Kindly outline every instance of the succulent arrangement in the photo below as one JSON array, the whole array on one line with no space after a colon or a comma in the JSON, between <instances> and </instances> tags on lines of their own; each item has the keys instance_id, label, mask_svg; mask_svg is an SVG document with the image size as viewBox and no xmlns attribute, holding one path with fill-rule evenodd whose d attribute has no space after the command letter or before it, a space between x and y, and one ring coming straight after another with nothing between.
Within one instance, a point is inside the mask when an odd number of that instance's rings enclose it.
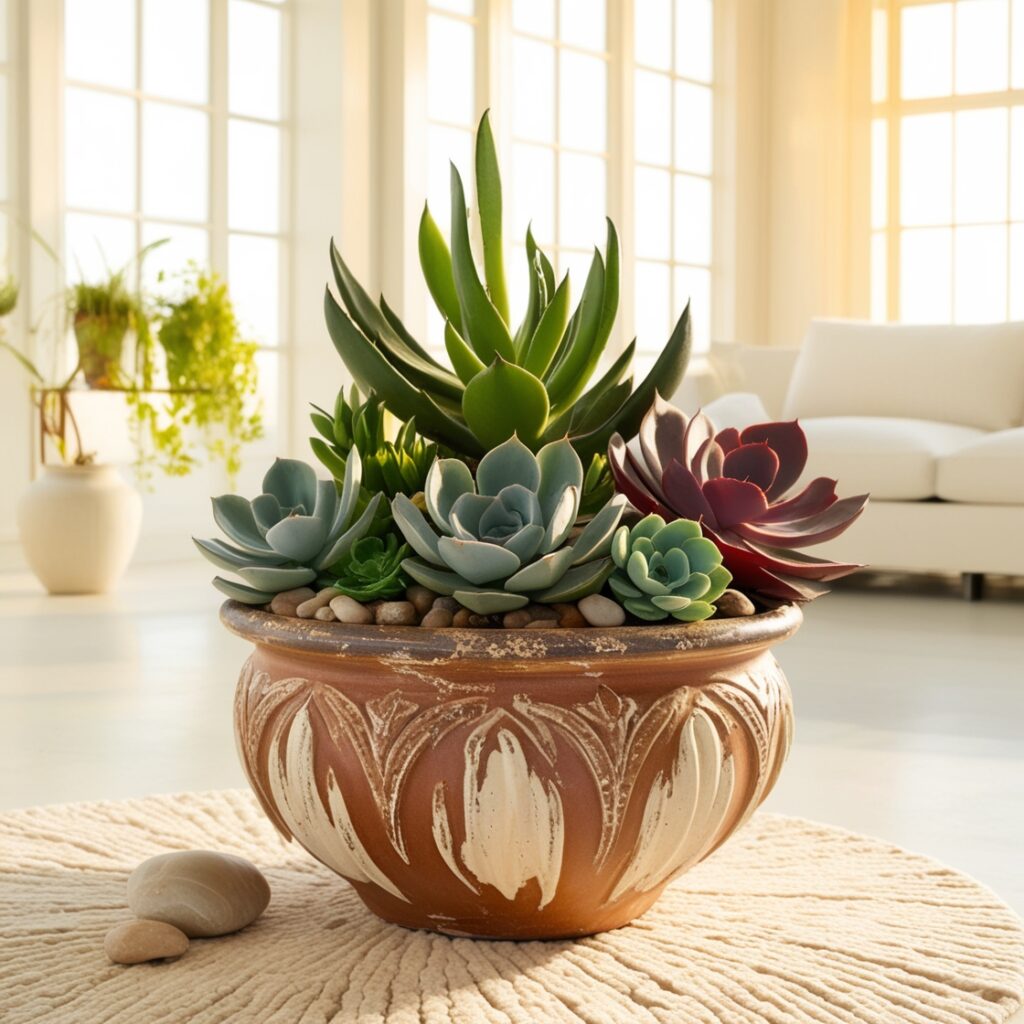
<instances>
[{"instance_id":1,"label":"succulent arrangement","mask_svg":"<svg viewBox=\"0 0 1024 1024\"><path fill-rule=\"evenodd\" d=\"M447 240L425 207L417 244L425 283L443 319L447 366L413 337L383 296L374 302L332 243L329 257L338 298L327 288L324 311L330 336L355 384L339 391L332 411L313 406L311 448L332 479L321 481L305 463L279 458L264 478L263 493L251 501L231 494L213 499L214 516L228 540L195 541L206 558L240 579L213 581L229 597L283 614L363 624L534 627L695 622L813 598L857 566L817 559L799 550L838 535L861 514L868 496L838 499L835 480L817 478L789 497L805 470L808 443L798 423L774 423L717 431L705 414L689 417L668 403L683 376L691 347L688 305L650 373L635 388L630 371L634 341L599 374L618 311L619 251L615 227L608 221L604 253L596 249L575 307L568 274L557 282L551 262L526 230L529 289L526 310L513 327L503 264L502 190L493 137L485 114L476 137L475 178L482 263L473 256L463 178L451 167L452 216Z\"/></svg>"}]
</instances>

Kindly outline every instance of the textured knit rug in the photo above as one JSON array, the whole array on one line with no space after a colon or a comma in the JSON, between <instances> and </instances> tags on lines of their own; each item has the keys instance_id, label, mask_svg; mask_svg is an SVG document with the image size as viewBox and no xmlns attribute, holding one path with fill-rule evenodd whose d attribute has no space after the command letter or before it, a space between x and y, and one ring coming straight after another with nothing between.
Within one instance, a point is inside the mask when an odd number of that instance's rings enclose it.
<instances>
[{"instance_id":1,"label":"textured knit rug","mask_svg":"<svg viewBox=\"0 0 1024 1024\"><path fill-rule=\"evenodd\" d=\"M861 1022L953 1024L1007 1021L1024 996L1024 935L1020 921L984 887L947 867L879 841L806 821L761 814L714 856L678 880L647 915L629 927L581 941L521 944L446 938L385 925L365 910L350 887L295 846L283 844L247 792L222 792L32 809L0 815L0 1021L151 1024L382 1022L408 1024L599 1022L693 1024L732 1022ZM178 962L121 967L108 963L101 948L104 932L127 915L124 884L130 868L154 853L200 847L235 852L259 864L274 889L270 908L257 923L237 935L196 942Z\"/></svg>"}]
</instances>

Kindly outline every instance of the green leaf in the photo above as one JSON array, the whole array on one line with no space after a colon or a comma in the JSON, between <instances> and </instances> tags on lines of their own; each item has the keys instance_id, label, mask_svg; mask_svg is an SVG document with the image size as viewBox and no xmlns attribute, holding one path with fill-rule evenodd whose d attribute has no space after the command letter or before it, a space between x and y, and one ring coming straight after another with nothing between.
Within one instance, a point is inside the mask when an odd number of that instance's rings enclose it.
<instances>
[{"instance_id":1,"label":"green leaf","mask_svg":"<svg viewBox=\"0 0 1024 1024\"><path fill-rule=\"evenodd\" d=\"M444 335L446 349L453 367L463 384L467 384L486 367L461 337L451 321L446 321Z\"/></svg>"},{"instance_id":2,"label":"green leaf","mask_svg":"<svg viewBox=\"0 0 1024 1024\"><path fill-rule=\"evenodd\" d=\"M461 330L461 313L453 275L451 255L446 242L426 203L420 220L418 244L421 267L430 293L442 317L454 324L457 330Z\"/></svg>"},{"instance_id":3,"label":"green leaf","mask_svg":"<svg viewBox=\"0 0 1024 1024\"><path fill-rule=\"evenodd\" d=\"M8 342L0 341L0 349L8 351L35 380L39 384L45 386L45 381L42 375L30 359L19 350Z\"/></svg>"},{"instance_id":4,"label":"green leaf","mask_svg":"<svg viewBox=\"0 0 1024 1024\"><path fill-rule=\"evenodd\" d=\"M401 341L417 356L435 370L448 377L452 377L451 371L446 367L442 366L411 334L395 311L389 305L382 294L379 299L379 307L386 321Z\"/></svg>"},{"instance_id":5,"label":"green leaf","mask_svg":"<svg viewBox=\"0 0 1024 1024\"><path fill-rule=\"evenodd\" d=\"M534 334L525 347L520 363L526 370L543 379L561 343L567 324L570 298L569 277L568 272L563 278L550 302L545 309Z\"/></svg>"},{"instance_id":6,"label":"green leaf","mask_svg":"<svg viewBox=\"0 0 1024 1024\"><path fill-rule=\"evenodd\" d=\"M310 445L317 458L336 480L344 479L346 460L336 453L332 447L319 438L310 437Z\"/></svg>"},{"instance_id":7,"label":"green leaf","mask_svg":"<svg viewBox=\"0 0 1024 1024\"><path fill-rule=\"evenodd\" d=\"M669 340L649 374L618 411L599 427L585 434L572 438L573 445L583 459L606 450L612 434L618 432L627 440L635 436L643 417L652 406L655 392L669 399L676 391L684 376L692 345L689 302L680 317Z\"/></svg>"},{"instance_id":8,"label":"green leaf","mask_svg":"<svg viewBox=\"0 0 1024 1024\"><path fill-rule=\"evenodd\" d=\"M218 576L212 580L214 587L231 599L245 604L257 606L269 603L275 597L275 592L258 590Z\"/></svg>"},{"instance_id":9,"label":"green leaf","mask_svg":"<svg viewBox=\"0 0 1024 1024\"><path fill-rule=\"evenodd\" d=\"M603 558L570 568L555 585L539 594L532 595L534 600L541 603L555 603L575 600L599 591L614 569L614 564L610 558Z\"/></svg>"},{"instance_id":10,"label":"green leaf","mask_svg":"<svg viewBox=\"0 0 1024 1024\"><path fill-rule=\"evenodd\" d=\"M569 431L576 433L584 433L596 427L618 411L629 397L633 386L633 379L629 377L587 403L585 407L579 406L582 399L573 407L574 413Z\"/></svg>"},{"instance_id":11,"label":"green leaf","mask_svg":"<svg viewBox=\"0 0 1024 1024\"><path fill-rule=\"evenodd\" d=\"M335 442L334 426L334 422L332 418L322 411L314 411L311 415L311 420L318 433L329 442Z\"/></svg>"},{"instance_id":12,"label":"green leaf","mask_svg":"<svg viewBox=\"0 0 1024 1024\"><path fill-rule=\"evenodd\" d=\"M579 304L574 314L557 363L545 381L552 405L558 409L571 405L584 390L603 351L607 336L602 338L599 330L602 315L605 274L603 259L596 249Z\"/></svg>"},{"instance_id":13,"label":"green leaf","mask_svg":"<svg viewBox=\"0 0 1024 1024\"><path fill-rule=\"evenodd\" d=\"M462 404L463 414L467 424L485 448L493 448L515 434L530 447L534 446L545 428L549 411L548 397L542 382L526 370L499 357L466 386Z\"/></svg>"},{"instance_id":14,"label":"green leaf","mask_svg":"<svg viewBox=\"0 0 1024 1024\"><path fill-rule=\"evenodd\" d=\"M493 136L489 121L489 112L484 112L477 131L475 159L477 198L483 244L485 278L491 301L505 324L509 324L509 304L503 262L502 229L502 194L500 174Z\"/></svg>"},{"instance_id":15,"label":"green leaf","mask_svg":"<svg viewBox=\"0 0 1024 1024\"><path fill-rule=\"evenodd\" d=\"M465 197L462 181L457 168L451 164L451 235L454 279L462 316L463 336L481 359L488 364L497 354L509 361L514 361L514 351L507 325L489 298L479 279L470 244Z\"/></svg>"},{"instance_id":16,"label":"green leaf","mask_svg":"<svg viewBox=\"0 0 1024 1024\"><path fill-rule=\"evenodd\" d=\"M415 416L422 432L430 438L468 455L480 456L484 449L471 430L437 406L431 397L412 385L357 328L326 288L325 293L325 314L328 330L335 346L347 367L362 389L376 393L394 415L403 421Z\"/></svg>"},{"instance_id":17,"label":"green leaf","mask_svg":"<svg viewBox=\"0 0 1024 1024\"><path fill-rule=\"evenodd\" d=\"M529 603L529 598L524 595L513 594L498 590L490 590L482 588L472 588L465 586L453 591L453 595L457 601L465 607L479 614L486 615L501 613L521 608Z\"/></svg>"},{"instance_id":18,"label":"green leaf","mask_svg":"<svg viewBox=\"0 0 1024 1024\"><path fill-rule=\"evenodd\" d=\"M517 362L521 364L522 354L536 329L543 309L547 302L543 273L536 258L537 249L529 226L526 235L526 255L528 266L528 296L526 313L514 337L514 346Z\"/></svg>"}]
</instances>

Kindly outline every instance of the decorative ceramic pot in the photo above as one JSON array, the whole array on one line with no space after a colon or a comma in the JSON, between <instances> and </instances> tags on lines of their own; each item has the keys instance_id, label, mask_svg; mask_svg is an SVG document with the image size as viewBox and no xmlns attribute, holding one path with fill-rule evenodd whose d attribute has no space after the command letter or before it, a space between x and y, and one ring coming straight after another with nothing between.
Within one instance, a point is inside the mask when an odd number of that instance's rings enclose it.
<instances>
[{"instance_id":1,"label":"decorative ceramic pot","mask_svg":"<svg viewBox=\"0 0 1024 1024\"><path fill-rule=\"evenodd\" d=\"M17 509L17 519L24 554L32 570L51 594L105 593L116 585L132 556L138 539L142 513L142 502L138 493L126 483L115 467L108 465L47 465L20 498Z\"/></svg>"},{"instance_id":2,"label":"decorative ceramic pot","mask_svg":"<svg viewBox=\"0 0 1024 1024\"><path fill-rule=\"evenodd\" d=\"M230 630L256 644L237 685L235 712L236 735L245 771L266 813L280 830L350 882L370 909L389 922L456 935L524 939L579 936L621 926L651 907L667 883L711 853L743 823L772 789L788 751L792 727L790 689L769 648L796 631L802 615L794 605L756 616L683 625L566 630L431 630L412 627L359 627L281 617L227 601L221 617Z\"/></svg>"}]
</instances>

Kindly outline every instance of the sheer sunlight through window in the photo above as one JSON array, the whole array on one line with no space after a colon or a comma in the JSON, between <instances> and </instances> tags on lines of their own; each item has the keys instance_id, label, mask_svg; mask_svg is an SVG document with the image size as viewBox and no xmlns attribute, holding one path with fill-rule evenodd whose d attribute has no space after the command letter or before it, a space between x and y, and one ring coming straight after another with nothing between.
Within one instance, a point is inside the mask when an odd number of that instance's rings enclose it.
<instances>
[{"instance_id":1,"label":"sheer sunlight through window","mask_svg":"<svg viewBox=\"0 0 1024 1024\"><path fill-rule=\"evenodd\" d=\"M432 215L446 237L449 233L450 215L450 163L457 165L464 184L467 201L471 206L475 201L473 163L473 142L477 111L476 67L477 23L474 0L430 0L427 16L427 197ZM443 322L432 301L426 298L428 310L428 346L440 351L444 351Z\"/></svg>"},{"instance_id":2,"label":"sheer sunlight through window","mask_svg":"<svg viewBox=\"0 0 1024 1024\"><path fill-rule=\"evenodd\" d=\"M634 11L635 68L634 75L634 142L635 324L640 365L649 365L664 345L682 308L691 300L695 352L707 351L709 344L712 243L712 0L636 0Z\"/></svg>"},{"instance_id":3,"label":"sheer sunlight through window","mask_svg":"<svg viewBox=\"0 0 1024 1024\"><path fill-rule=\"evenodd\" d=\"M1024 316L1024 103L1024 0L953 0L923 3L906 0L875 0L872 64L874 112L871 140L872 233L871 304L873 318L915 322L989 322Z\"/></svg>"},{"instance_id":4,"label":"sheer sunlight through window","mask_svg":"<svg viewBox=\"0 0 1024 1024\"><path fill-rule=\"evenodd\" d=\"M142 247L165 236L171 241L145 258L142 283L159 292L174 292L177 275L190 260L225 275L243 329L261 345L262 395L269 421L275 419L284 309L281 281L286 278L281 170L284 158L283 54L289 3L269 0L64 0L64 245L68 280L93 279L126 263Z\"/></svg>"}]
</instances>

